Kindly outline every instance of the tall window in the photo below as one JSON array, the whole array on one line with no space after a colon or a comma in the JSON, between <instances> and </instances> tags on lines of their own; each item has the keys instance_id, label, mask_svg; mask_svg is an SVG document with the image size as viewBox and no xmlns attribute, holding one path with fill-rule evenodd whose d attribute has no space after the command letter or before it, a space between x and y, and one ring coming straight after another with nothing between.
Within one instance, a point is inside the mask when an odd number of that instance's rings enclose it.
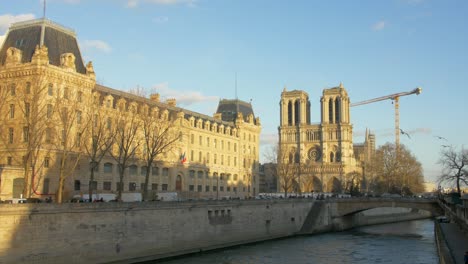
<instances>
[{"instance_id":1,"label":"tall window","mask_svg":"<svg viewBox=\"0 0 468 264\"><path fill-rule=\"evenodd\" d=\"M149 167L143 166L142 165L140 172L141 175L144 176L146 175L148 168Z\"/></svg>"},{"instance_id":2,"label":"tall window","mask_svg":"<svg viewBox=\"0 0 468 264\"><path fill-rule=\"evenodd\" d=\"M53 107L52 104L48 104L47 107L47 111L46 115L49 120L52 116L53 111Z\"/></svg>"},{"instance_id":3,"label":"tall window","mask_svg":"<svg viewBox=\"0 0 468 264\"><path fill-rule=\"evenodd\" d=\"M110 191L111 189L111 182L107 181L106 181L104 182L103 183L103 190Z\"/></svg>"},{"instance_id":4,"label":"tall window","mask_svg":"<svg viewBox=\"0 0 468 264\"><path fill-rule=\"evenodd\" d=\"M340 98L336 98L335 101L335 121L336 123L340 122Z\"/></svg>"},{"instance_id":5,"label":"tall window","mask_svg":"<svg viewBox=\"0 0 468 264\"><path fill-rule=\"evenodd\" d=\"M163 168L162 173L163 176L168 176L169 174L169 169L167 168Z\"/></svg>"},{"instance_id":6,"label":"tall window","mask_svg":"<svg viewBox=\"0 0 468 264\"><path fill-rule=\"evenodd\" d=\"M43 182L43 186L42 191L43 194L48 194L49 192L49 186L50 180L49 178L45 178Z\"/></svg>"},{"instance_id":7,"label":"tall window","mask_svg":"<svg viewBox=\"0 0 468 264\"><path fill-rule=\"evenodd\" d=\"M107 120L107 129L111 129L112 123L112 121L110 117L108 117Z\"/></svg>"},{"instance_id":8,"label":"tall window","mask_svg":"<svg viewBox=\"0 0 468 264\"><path fill-rule=\"evenodd\" d=\"M28 142L29 140L29 129L26 125L24 128L23 126L23 140L24 142Z\"/></svg>"},{"instance_id":9,"label":"tall window","mask_svg":"<svg viewBox=\"0 0 468 264\"><path fill-rule=\"evenodd\" d=\"M16 94L16 85L15 84L11 84L10 87L10 94L11 96L15 96Z\"/></svg>"},{"instance_id":10,"label":"tall window","mask_svg":"<svg viewBox=\"0 0 468 264\"><path fill-rule=\"evenodd\" d=\"M81 124L82 122L82 112L78 110L76 112L76 116L77 124Z\"/></svg>"},{"instance_id":11,"label":"tall window","mask_svg":"<svg viewBox=\"0 0 468 264\"><path fill-rule=\"evenodd\" d=\"M30 82L26 82L25 88L25 92L26 94L30 94L31 92L31 83Z\"/></svg>"},{"instance_id":12,"label":"tall window","mask_svg":"<svg viewBox=\"0 0 468 264\"><path fill-rule=\"evenodd\" d=\"M80 180L75 180L74 183L74 190L77 191L81 190L81 184Z\"/></svg>"},{"instance_id":13,"label":"tall window","mask_svg":"<svg viewBox=\"0 0 468 264\"><path fill-rule=\"evenodd\" d=\"M69 97L69 88L67 87L64 88L63 97L64 99L68 99Z\"/></svg>"},{"instance_id":14,"label":"tall window","mask_svg":"<svg viewBox=\"0 0 468 264\"><path fill-rule=\"evenodd\" d=\"M112 173L113 164L111 163L105 163L104 166L104 173Z\"/></svg>"},{"instance_id":15,"label":"tall window","mask_svg":"<svg viewBox=\"0 0 468 264\"><path fill-rule=\"evenodd\" d=\"M332 123L333 123L333 99L329 99L329 122Z\"/></svg>"},{"instance_id":16,"label":"tall window","mask_svg":"<svg viewBox=\"0 0 468 264\"><path fill-rule=\"evenodd\" d=\"M132 165L129 167L130 175L136 175L137 173L137 167L136 165Z\"/></svg>"},{"instance_id":17,"label":"tall window","mask_svg":"<svg viewBox=\"0 0 468 264\"><path fill-rule=\"evenodd\" d=\"M77 94L77 100L78 102L82 102L82 96L83 94L80 90Z\"/></svg>"},{"instance_id":18,"label":"tall window","mask_svg":"<svg viewBox=\"0 0 468 264\"><path fill-rule=\"evenodd\" d=\"M30 115L30 103L25 103L25 117L29 117Z\"/></svg>"},{"instance_id":19,"label":"tall window","mask_svg":"<svg viewBox=\"0 0 468 264\"><path fill-rule=\"evenodd\" d=\"M82 133L77 133L76 140L76 144L74 144L78 147L80 146L82 137Z\"/></svg>"},{"instance_id":20,"label":"tall window","mask_svg":"<svg viewBox=\"0 0 468 264\"><path fill-rule=\"evenodd\" d=\"M46 143L51 143L51 139L52 137L51 132L51 128L46 128L45 133L45 139Z\"/></svg>"},{"instance_id":21,"label":"tall window","mask_svg":"<svg viewBox=\"0 0 468 264\"><path fill-rule=\"evenodd\" d=\"M159 168L157 167L153 167L152 170L152 175L155 176L159 176Z\"/></svg>"},{"instance_id":22,"label":"tall window","mask_svg":"<svg viewBox=\"0 0 468 264\"><path fill-rule=\"evenodd\" d=\"M14 130L13 128L9 128L8 142L11 144L13 143L14 139Z\"/></svg>"},{"instance_id":23,"label":"tall window","mask_svg":"<svg viewBox=\"0 0 468 264\"><path fill-rule=\"evenodd\" d=\"M48 87L48 95L51 96L53 95L53 85L51 82Z\"/></svg>"},{"instance_id":24,"label":"tall window","mask_svg":"<svg viewBox=\"0 0 468 264\"><path fill-rule=\"evenodd\" d=\"M13 119L15 114L15 106L14 104L10 104L10 110L9 115L10 119Z\"/></svg>"},{"instance_id":25,"label":"tall window","mask_svg":"<svg viewBox=\"0 0 468 264\"><path fill-rule=\"evenodd\" d=\"M48 157L47 156L44 160L44 166L45 168L49 168L50 158Z\"/></svg>"}]
</instances>

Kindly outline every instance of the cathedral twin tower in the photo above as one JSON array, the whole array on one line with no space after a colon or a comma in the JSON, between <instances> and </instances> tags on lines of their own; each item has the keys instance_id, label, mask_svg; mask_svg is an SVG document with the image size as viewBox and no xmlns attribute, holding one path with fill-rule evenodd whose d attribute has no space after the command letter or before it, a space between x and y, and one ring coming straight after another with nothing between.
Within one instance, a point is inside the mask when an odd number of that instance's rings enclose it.
<instances>
[{"instance_id":1,"label":"cathedral twin tower","mask_svg":"<svg viewBox=\"0 0 468 264\"><path fill-rule=\"evenodd\" d=\"M279 148L278 163L297 164L296 175L293 180L291 191L312 192L310 191L342 192L347 183L349 176L354 175L363 175L363 164L369 158L370 150L375 144L374 136L366 133L365 144L353 145L353 133L350 121L350 99L344 87L341 83L340 86L323 90L321 101L321 123L311 124L311 106L308 93L298 90L288 91L284 89L281 95L280 108ZM355 179L363 177L351 177Z\"/></svg>"}]
</instances>

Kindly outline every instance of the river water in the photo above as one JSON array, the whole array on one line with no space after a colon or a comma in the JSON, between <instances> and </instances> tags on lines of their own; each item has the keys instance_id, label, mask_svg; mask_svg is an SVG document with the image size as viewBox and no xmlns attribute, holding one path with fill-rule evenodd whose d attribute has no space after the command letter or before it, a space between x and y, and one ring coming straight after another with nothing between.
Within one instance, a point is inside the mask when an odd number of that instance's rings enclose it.
<instances>
[{"instance_id":1,"label":"river water","mask_svg":"<svg viewBox=\"0 0 468 264\"><path fill-rule=\"evenodd\" d=\"M151 263L178 264L287 264L291 263L300 264L322 263L326 264L345 263L361 263L430 264L438 264L438 258L434 235L434 222L429 219L363 227L343 232L289 238L241 246L209 252L200 253L169 260L153 262Z\"/></svg>"}]
</instances>

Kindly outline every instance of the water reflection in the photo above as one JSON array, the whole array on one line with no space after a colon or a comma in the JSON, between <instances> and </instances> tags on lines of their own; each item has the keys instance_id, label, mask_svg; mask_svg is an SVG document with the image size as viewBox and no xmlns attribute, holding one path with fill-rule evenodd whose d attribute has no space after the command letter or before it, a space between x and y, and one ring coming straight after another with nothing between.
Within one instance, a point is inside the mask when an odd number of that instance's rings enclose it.
<instances>
[{"instance_id":1,"label":"water reflection","mask_svg":"<svg viewBox=\"0 0 468 264\"><path fill-rule=\"evenodd\" d=\"M351 231L310 236L305 236L260 243L193 255L186 257L164 261L152 262L153 263L176 264L198 264L202 263L225 264L280 264L291 263L298 264L323 263L327 264L350 263L398 263L425 264L438 263L438 259L433 232L434 228L432 220L419 220L413 221L359 228Z\"/></svg>"}]
</instances>

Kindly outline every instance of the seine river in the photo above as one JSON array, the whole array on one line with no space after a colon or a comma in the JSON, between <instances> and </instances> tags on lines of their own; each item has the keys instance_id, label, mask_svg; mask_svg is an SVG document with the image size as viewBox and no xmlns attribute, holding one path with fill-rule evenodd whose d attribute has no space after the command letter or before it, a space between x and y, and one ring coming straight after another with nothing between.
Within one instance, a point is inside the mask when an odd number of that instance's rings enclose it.
<instances>
[{"instance_id":1,"label":"seine river","mask_svg":"<svg viewBox=\"0 0 468 264\"><path fill-rule=\"evenodd\" d=\"M350 231L309 236L304 236L265 242L197 254L165 261L149 262L147 263L180 264L300 264L323 263L327 264L344 263L363 263L428 264L437 264L438 260L434 235L434 226L433 221L429 219L363 227L355 229Z\"/></svg>"}]
</instances>

